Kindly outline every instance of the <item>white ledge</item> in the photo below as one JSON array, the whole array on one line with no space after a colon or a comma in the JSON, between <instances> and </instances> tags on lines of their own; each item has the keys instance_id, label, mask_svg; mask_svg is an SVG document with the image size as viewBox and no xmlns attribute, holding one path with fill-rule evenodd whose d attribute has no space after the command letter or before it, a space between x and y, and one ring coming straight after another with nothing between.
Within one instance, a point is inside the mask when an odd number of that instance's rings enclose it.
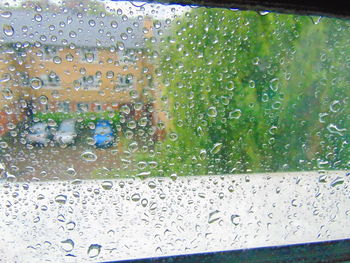
<instances>
[{"instance_id":1,"label":"white ledge","mask_svg":"<svg viewBox=\"0 0 350 263\"><path fill-rule=\"evenodd\" d=\"M87 180L77 184L67 181L0 183L0 254L3 261L34 262L41 262L48 260L59 262L105 261L228 250L323 241L348 238L350 234L350 203L348 186L350 178L345 171L327 171L319 182L320 172L305 172L185 177L179 177L174 181L169 178L127 179L108 180L114 185L108 190L108 184L101 180ZM101 245L100 255L91 258L87 252L91 244ZM59 194L67 197L66 203L59 203L54 200ZM69 245L60 242L70 239L74 242L74 248L69 252ZM140 200L134 201L130 199L137 199L135 194L140 194ZM155 183L154 188L149 186L151 181Z\"/></svg>"}]
</instances>

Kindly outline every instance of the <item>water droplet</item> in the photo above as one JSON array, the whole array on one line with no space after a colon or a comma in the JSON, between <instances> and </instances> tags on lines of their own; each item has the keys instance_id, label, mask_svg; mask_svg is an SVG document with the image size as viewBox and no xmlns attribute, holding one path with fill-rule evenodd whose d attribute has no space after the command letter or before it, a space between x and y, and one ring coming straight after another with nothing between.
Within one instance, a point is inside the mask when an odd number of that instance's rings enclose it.
<instances>
[{"instance_id":1,"label":"water droplet","mask_svg":"<svg viewBox=\"0 0 350 263\"><path fill-rule=\"evenodd\" d=\"M49 99L45 96L40 96L39 99L40 104L44 104L43 105L47 104L48 100Z\"/></svg>"},{"instance_id":2,"label":"water droplet","mask_svg":"<svg viewBox=\"0 0 350 263\"><path fill-rule=\"evenodd\" d=\"M111 27L113 28L117 28L118 26L118 25L117 21L113 20L112 22L111 20Z\"/></svg>"},{"instance_id":3,"label":"water droplet","mask_svg":"<svg viewBox=\"0 0 350 263\"><path fill-rule=\"evenodd\" d=\"M204 132L201 126L197 127L197 132L198 136L203 136L204 134Z\"/></svg>"},{"instance_id":4,"label":"water droplet","mask_svg":"<svg viewBox=\"0 0 350 263\"><path fill-rule=\"evenodd\" d=\"M343 136L343 133L341 133L347 130L344 128L340 128L338 127L334 124L330 124L327 126L327 130L331 133L336 134L342 136Z\"/></svg>"},{"instance_id":5,"label":"water droplet","mask_svg":"<svg viewBox=\"0 0 350 263\"><path fill-rule=\"evenodd\" d=\"M265 16L271 12L267 11L258 11L258 14L262 16Z\"/></svg>"},{"instance_id":6,"label":"water droplet","mask_svg":"<svg viewBox=\"0 0 350 263\"><path fill-rule=\"evenodd\" d=\"M319 169L325 169L329 163L328 161L319 159L317 161L317 165Z\"/></svg>"},{"instance_id":7,"label":"water droplet","mask_svg":"<svg viewBox=\"0 0 350 263\"><path fill-rule=\"evenodd\" d=\"M220 219L219 212L221 211L216 210L214 211L210 213L209 212L208 223L211 224L219 220Z\"/></svg>"},{"instance_id":8,"label":"water droplet","mask_svg":"<svg viewBox=\"0 0 350 263\"><path fill-rule=\"evenodd\" d=\"M13 14L9 11L5 11L1 12L1 17L4 18L10 18L12 15Z\"/></svg>"},{"instance_id":9,"label":"water droplet","mask_svg":"<svg viewBox=\"0 0 350 263\"><path fill-rule=\"evenodd\" d=\"M122 40L127 40L128 38L127 34L126 33L122 33L120 36Z\"/></svg>"},{"instance_id":10,"label":"water droplet","mask_svg":"<svg viewBox=\"0 0 350 263\"><path fill-rule=\"evenodd\" d=\"M87 162L93 162L97 160L97 158L96 154L92 153L94 152L88 151L86 151L82 153L81 156L82 159Z\"/></svg>"},{"instance_id":11,"label":"water droplet","mask_svg":"<svg viewBox=\"0 0 350 263\"><path fill-rule=\"evenodd\" d=\"M207 155L207 151L205 149L201 149L199 154L199 158L202 160L205 160Z\"/></svg>"},{"instance_id":12,"label":"water droplet","mask_svg":"<svg viewBox=\"0 0 350 263\"><path fill-rule=\"evenodd\" d=\"M249 82L249 87L251 88L255 88L255 82L253 80L249 80L248 84Z\"/></svg>"},{"instance_id":13,"label":"water droplet","mask_svg":"<svg viewBox=\"0 0 350 263\"><path fill-rule=\"evenodd\" d=\"M54 58L53 56L53 61L55 64L59 64L63 61L62 60L59 56L55 56Z\"/></svg>"},{"instance_id":14,"label":"water droplet","mask_svg":"<svg viewBox=\"0 0 350 263\"><path fill-rule=\"evenodd\" d=\"M47 121L48 126L52 127L56 127L57 126L57 122L54 120L50 118L49 120L48 118L48 123Z\"/></svg>"},{"instance_id":15,"label":"water droplet","mask_svg":"<svg viewBox=\"0 0 350 263\"><path fill-rule=\"evenodd\" d=\"M72 229L73 231L76 225L76 223L72 221L71 221L67 223L67 230L71 231Z\"/></svg>"},{"instance_id":16,"label":"water droplet","mask_svg":"<svg viewBox=\"0 0 350 263\"><path fill-rule=\"evenodd\" d=\"M337 177L336 179L332 181L330 185L331 187L335 187L344 183L344 179L340 177Z\"/></svg>"},{"instance_id":17,"label":"water droplet","mask_svg":"<svg viewBox=\"0 0 350 263\"><path fill-rule=\"evenodd\" d=\"M13 36L14 32L14 31L13 27L7 24L4 24L3 27L3 31L5 35L9 37Z\"/></svg>"},{"instance_id":18,"label":"water droplet","mask_svg":"<svg viewBox=\"0 0 350 263\"><path fill-rule=\"evenodd\" d=\"M0 80L1 83L8 82L10 79L11 81L11 75L8 73L4 73L3 75L2 73L2 78Z\"/></svg>"},{"instance_id":19,"label":"water droplet","mask_svg":"<svg viewBox=\"0 0 350 263\"><path fill-rule=\"evenodd\" d=\"M178 174L174 173L170 175L170 177L174 182L176 180L178 176L176 175Z\"/></svg>"},{"instance_id":20,"label":"water droplet","mask_svg":"<svg viewBox=\"0 0 350 263\"><path fill-rule=\"evenodd\" d=\"M144 207L146 207L148 203L148 200L144 198L144 199L141 200L141 205Z\"/></svg>"},{"instance_id":21,"label":"water droplet","mask_svg":"<svg viewBox=\"0 0 350 263\"><path fill-rule=\"evenodd\" d=\"M153 211L157 209L157 203L153 202L151 202L149 208L152 212Z\"/></svg>"},{"instance_id":22,"label":"water droplet","mask_svg":"<svg viewBox=\"0 0 350 263\"><path fill-rule=\"evenodd\" d=\"M75 38L77 35L78 34L74 31L70 31L69 34L69 35L71 38Z\"/></svg>"},{"instance_id":23,"label":"water droplet","mask_svg":"<svg viewBox=\"0 0 350 263\"><path fill-rule=\"evenodd\" d=\"M102 188L106 190L108 190L112 189L113 185L114 184L110 181L105 181L103 182L102 183Z\"/></svg>"},{"instance_id":24,"label":"water droplet","mask_svg":"<svg viewBox=\"0 0 350 263\"><path fill-rule=\"evenodd\" d=\"M130 129L135 129L137 127L137 123L133 120L131 120L127 123L127 127Z\"/></svg>"},{"instance_id":25,"label":"water droplet","mask_svg":"<svg viewBox=\"0 0 350 263\"><path fill-rule=\"evenodd\" d=\"M201 198L205 198L206 196L206 194L202 192L197 194L199 195L198 196Z\"/></svg>"},{"instance_id":26,"label":"water droplet","mask_svg":"<svg viewBox=\"0 0 350 263\"><path fill-rule=\"evenodd\" d=\"M114 76L114 72L112 71L107 71L106 74L107 79L112 79Z\"/></svg>"},{"instance_id":27,"label":"water droplet","mask_svg":"<svg viewBox=\"0 0 350 263\"><path fill-rule=\"evenodd\" d=\"M323 174L325 175L320 175L318 181L321 183L326 183L327 179L327 175Z\"/></svg>"},{"instance_id":28,"label":"water droplet","mask_svg":"<svg viewBox=\"0 0 350 263\"><path fill-rule=\"evenodd\" d=\"M178 135L174 132L171 132L169 135L170 140L175 141L178 139Z\"/></svg>"},{"instance_id":29,"label":"water droplet","mask_svg":"<svg viewBox=\"0 0 350 263\"><path fill-rule=\"evenodd\" d=\"M94 54L92 52L89 52L85 53L85 58L88 63L92 63L94 60Z\"/></svg>"},{"instance_id":30,"label":"water droplet","mask_svg":"<svg viewBox=\"0 0 350 263\"><path fill-rule=\"evenodd\" d=\"M240 221L240 216L235 214L233 215L231 215L231 223L236 226L239 225Z\"/></svg>"},{"instance_id":31,"label":"water droplet","mask_svg":"<svg viewBox=\"0 0 350 263\"><path fill-rule=\"evenodd\" d=\"M254 66L255 65L259 65L260 58L259 57L255 57L257 58L254 58L252 62Z\"/></svg>"},{"instance_id":32,"label":"water droplet","mask_svg":"<svg viewBox=\"0 0 350 263\"><path fill-rule=\"evenodd\" d=\"M282 105L280 101L276 101L272 106L272 109L277 110L279 110Z\"/></svg>"},{"instance_id":33,"label":"water droplet","mask_svg":"<svg viewBox=\"0 0 350 263\"><path fill-rule=\"evenodd\" d=\"M336 100L332 102L330 106L330 110L335 113L339 111L341 108L341 104L339 100Z\"/></svg>"},{"instance_id":34,"label":"water droplet","mask_svg":"<svg viewBox=\"0 0 350 263\"><path fill-rule=\"evenodd\" d=\"M324 123L327 122L323 119L330 114L326 113L319 113L319 121L320 123Z\"/></svg>"},{"instance_id":35,"label":"water droplet","mask_svg":"<svg viewBox=\"0 0 350 263\"><path fill-rule=\"evenodd\" d=\"M35 14L34 17L35 21L40 22L42 21L42 16L39 14Z\"/></svg>"},{"instance_id":36,"label":"water droplet","mask_svg":"<svg viewBox=\"0 0 350 263\"><path fill-rule=\"evenodd\" d=\"M139 201L141 199L140 194L136 193L131 196L131 200L135 202Z\"/></svg>"},{"instance_id":37,"label":"water droplet","mask_svg":"<svg viewBox=\"0 0 350 263\"><path fill-rule=\"evenodd\" d=\"M216 117L217 115L217 111L215 107L213 106L212 106L208 108L208 116L211 117Z\"/></svg>"},{"instance_id":38,"label":"water droplet","mask_svg":"<svg viewBox=\"0 0 350 263\"><path fill-rule=\"evenodd\" d=\"M11 89L9 88L5 88L2 90L3 96L6 100L10 100L13 99L13 93Z\"/></svg>"},{"instance_id":39,"label":"water droplet","mask_svg":"<svg viewBox=\"0 0 350 263\"><path fill-rule=\"evenodd\" d=\"M72 62L74 60L74 56L72 54L68 54L66 55L66 59L68 62Z\"/></svg>"},{"instance_id":40,"label":"water droplet","mask_svg":"<svg viewBox=\"0 0 350 263\"><path fill-rule=\"evenodd\" d=\"M279 86L279 79L277 78L275 78L270 81L270 86L271 90L275 91L276 92L278 90Z\"/></svg>"},{"instance_id":41,"label":"water droplet","mask_svg":"<svg viewBox=\"0 0 350 263\"><path fill-rule=\"evenodd\" d=\"M233 81L229 81L226 87L226 89L230 91L234 90L235 86Z\"/></svg>"},{"instance_id":42,"label":"water droplet","mask_svg":"<svg viewBox=\"0 0 350 263\"><path fill-rule=\"evenodd\" d=\"M154 181L150 181L148 184L148 186L152 189L156 188L156 183Z\"/></svg>"},{"instance_id":43,"label":"water droplet","mask_svg":"<svg viewBox=\"0 0 350 263\"><path fill-rule=\"evenodd\" d=\"M276 132L278 128L277 126L272 126L271 128L270 126L269 133L269 134L274 135L275 135Z\"/></svg>"},{"instance_id":44,"label":"water droplet","mask_svg":"<svg viewBox=\"0 0 350 263\"><path fill-rule=\"evenodd\" d=\"M156 29L159 29L161 26L161 22L158 20L156 20L156 22L155 20L153 24Z\"/></svg>"},{"instance_id":45,"label":"water droplet","mask_svg":"<svg viewBox=\"0 0 350 263\"><path fill-rule=\"evenodd\" d=\"M73 250L74 248L74 244L73 240L69 239L63 241L61 241L62 245L62 249L66 251L67 252L69 252Z\"/></svg>"},{"instance_id":46,"label":"water droplet","mask_svg":"<svg viewBox=\"0 0 350 263\"><path fill-rule=\"evenodd\" d=\"M55 197L55 201L60 204L65 204L67 200L67 196L65 195L58 195Z\"/></svg>"},{"instance_id":47,"label":"water droplet","mask_svg":"<svg viewBox=\"0 0 350 263\"><path fill-rule=\"evenodd\" d=\"M95 20L92 20L92 19L88 21L88 24L92 27L94 27L96 24Z\"/></svg>"},{"instance_id":48,"label":"water droplet","mask_svg":"<svg viewBox=\"0 0 350 263\"><path fill-rule=\"evenodd\" d=\"M92 258L96 257L100 254L101 248L102 246L98 244L91 244L89 247L87 252L90 258Z\"/></svg>"},{"instance_id":49,"label":"water droplet","mask_svg":"<svg viewBox=\"0 0 350 263\"><path fill-rule=\"evenodd\" d=\"M228 191L232 193L234 191L234 187L231 185L228 187Z\"/></svg>"},{"instance_id":50,"label":"water droplet","mask_svg":"<svg viewBox=\"0 0 350 263\"><path fill-rule=\"evenodd\" d=\"M310 15L311 21L314 22L312 23L316 25L319 24L322 19L322 16L317 17L311 16Z\"/></svg>"},{"instance_id":51,"label":"water droplet","mask_svg":"<svg viewBox=\"0 0 350 263\"><path fill-rule=\"evenodd\" d=\"M229 115L229 119L239 119L241 117L242 113L240 109L235 109L235 110L230 112Z\"/></svg>"},{"instance_id":52,"label":"water droplet","mask_svg":"<svg viewBox=\"0 0 350 263\"><path fill-rule=\"evenodd\" d=\"M66 171L67 175L71 176L75 176L76 174L76 172L74 168L72 167L68 168Z\"/></svg>"},{"instance_id":53,"label":"water droplet","mask_svg":"<svg viewBox=\"0 0 350 263\"><path fill-rule=\"evenodd\" d=\"M221 149L223 144L221 143L218 143L214 144L214 145L210 152L213 154L214 154L218 153Z\"/></svg>"}]
</instances>

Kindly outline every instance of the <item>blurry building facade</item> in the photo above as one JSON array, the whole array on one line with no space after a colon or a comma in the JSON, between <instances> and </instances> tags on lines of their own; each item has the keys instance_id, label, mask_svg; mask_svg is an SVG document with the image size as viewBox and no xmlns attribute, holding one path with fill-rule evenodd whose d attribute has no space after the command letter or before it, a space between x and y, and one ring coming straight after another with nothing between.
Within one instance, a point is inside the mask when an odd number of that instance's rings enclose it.
<instances>
[{"instance_id":1,"label":"blurry building facade","mask_svg":"<svg viewBox=\"0 0 350 263\"><path fill-rule=\"evenodd\" d=\"M107 14L101 15L76 12L35 12L31 10L11 10L12 16L0 20L0 27L3 29L0 34L0 63L1 91L3 97L0 101L0 134L6 133L12 126L21 121L28 115L40 112L90 112L117 111L124 105L132 106L139 102L143 108L132 112L137 119L142 115L144 110L152 107L156 108L154 73L154 66L147 50L153 36L152 29L153 21L147 17L130 17L125 20L124 16ZM159 117L151 116L153 122Z\"/></svg>"}]
</instances>

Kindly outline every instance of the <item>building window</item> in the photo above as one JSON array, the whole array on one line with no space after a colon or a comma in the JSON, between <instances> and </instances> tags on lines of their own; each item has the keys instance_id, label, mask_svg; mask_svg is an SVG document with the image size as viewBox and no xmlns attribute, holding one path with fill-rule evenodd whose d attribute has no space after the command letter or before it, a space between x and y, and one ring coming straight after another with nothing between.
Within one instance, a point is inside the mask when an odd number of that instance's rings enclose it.
<instances>
[{"instance_id":1,"label":"building window","mask_svg":"<svg viewBox=\"0 0 350 263\"><path fill-rule=\"evenodd\" d=\"M83 90L99 90L100 88L101 82L97 76L93 75L88 75L90 76L84 76L78 80L78 83Z\"/></svg>"},{"instance_id":2,"label":"building window","mask_svg":"<svg viewBox=\"0 0 350 263\"><path fill-rule=\"evenodd\" d=\"M127 49L124 51L119 52L119 58L120 62L125 63L134 63L138 60L137 55L137 50L133 49Z\"/></svg>"},{"instance_id":3,"label":"building window","mask_svg":"<svg viewBox=\"0 0 350 263\"><path fill-rule=\"evenodd\" d=\"M101 104L95 104L94 111L97 112L101 112L102 110L103 109Z\"/></svg>"},{"instance_id":4,"label":"building window","mask_svg":"<svg viewBox=\"0 0 350 263\"><path fill-rule=\"evenodd\" d=\"M53 46L45 46L43 49L43 56L44 60L50 60L55 56L57 56L58 52L57 47Z\"/></svg>"},{"instance_id":5,"label":"building window","mask_svg":"<svg viewBox=\"0 0 350 263\"><path fill-rule=\"evenodd\" d=\"M43 88L48 88L48 89L52 88L56 88L55 89L60 86L61 82L60 77L54 72L50 72L50 74L45 75L41 75L41 80L42 80L44 85Z\"/></svg>"},{"instance_id":6,"label":"building window","mask_svg":"<svg viewBox=\"0 0 350 263\"><path fill-rule=\"evenodd\" d=\"M80 112L85 112L89 111L89 104L87 103L77 103L77 111Z\"/></svg>"},{"instance_id":7,"label":"building window","mask_svg":"<svg viewBox=\"0 0 350 263\"><path fill-rule=\"evenodd\" d=\"M116 91L120 91L132 89L134 88L133 83L134 83L133 78L134 77L130 74L126 75L119 75L118 78L118 83L116 87Z\"/></svg>"},{"instance_id":8,"label":"building window","mask_svg":"<svg viewBox=\"0 0 350 263\"><path fill-rule=\"evenodd\" d=\"M70 103L69 101L66 101L62 102L58 102L58 111L61 112L67 113L70 112Z\"/></svg>"}]
</instances>

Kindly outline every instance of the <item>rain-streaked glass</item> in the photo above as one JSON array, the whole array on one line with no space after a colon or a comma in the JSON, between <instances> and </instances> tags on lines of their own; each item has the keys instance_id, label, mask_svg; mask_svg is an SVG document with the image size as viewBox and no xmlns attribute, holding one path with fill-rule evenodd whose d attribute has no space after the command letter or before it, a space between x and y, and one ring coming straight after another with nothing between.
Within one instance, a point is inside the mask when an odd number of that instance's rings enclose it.
<instances>
[{"instance_id":1,"label":"rain-streaked glass","mask_svg":"<svg viewBox=\"0 0 350 263\"><path fill-rule=\"evenodd\" d=\"M125 259L262 246L268 242L276 245L347 237L340 227L350 213L345 197L349 195L350 139L350 88L350 21L331 18L212 8L109 1L41 1L1 1L0 15L0 230L4 233L0 238L0 256L11 261L30 262L41 259L78 262ZM307 213L314 227L305 225L302 219ZM17 246L10 252L7 246ZM310 235L307 241L302 235Z\"/></svg>"}]
</instances>

